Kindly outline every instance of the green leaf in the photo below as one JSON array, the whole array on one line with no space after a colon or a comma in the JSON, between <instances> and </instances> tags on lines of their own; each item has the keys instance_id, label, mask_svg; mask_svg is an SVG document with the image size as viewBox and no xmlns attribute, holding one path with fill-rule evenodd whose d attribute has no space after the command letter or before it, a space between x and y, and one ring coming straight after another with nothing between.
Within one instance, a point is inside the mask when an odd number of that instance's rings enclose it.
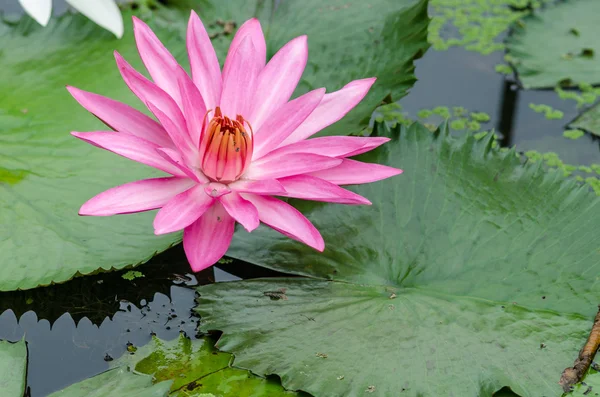
<instances>
[{"instance_id":1,"label":"green leaf","mask_svg":"<svg viewBox=\"0 0 600 397\"><path fill-rule=\"evenodd\" d=\"M126 355L114 362L113 366L127 366L136 372L153 375L156 382L172 380L171 391L180 397L197 397L207 393L219 396L254 397L300 397L300 394L286 391L282 388L280 383L272 379L264 379L251 374L247 370L234 369L229 367L232 355L217 351L214 347L214 340L207 336L193 341L181 334L178 339L171 341L162 341L154 336L150 343L137 349L136 354Z\"/></svg>"},{"instance_id":2,"label":"green leaf","mask_svg":"<svg viewBox=\"0 0 600 397\"><path fill-rule=\"evenodd\" d=\"M0 93L11 93L0 98L0 250L3 254L0 263L0 290L26 289L67 280L76 275L121 268L142 263L180 240L180 233L157 237L153 234L151 213L104 218L82 218L77 216L78 209L90 197L118 184L159 175L156 171L85 144L70 136L69 131L105 130L105 126L89 114L72 99L64 87L68 84L143 108L121 80L112 55L115 49L140 70L144 70L139 59L131 30L131 11L124 11L125 35L121 41L83 17L68 15L52 21L44 30L29 18L24 18L14 26L0 23ZM203 17L222 63L233 35L226 26L239 26L254 14L262 20L271 55L289 39L302 34L309 35L310 60L296 95L316 87L325 86L330 90L338 89L351 80L375 76L380 78L365 100L342 121L327 129L324 134L357 132L365 126L374 108L386 97L401 98L415 81L413 59L427 50L427 0L380 0L350 3L339 0L284 1L273 12L274 2L260 1L180 0L173 3L196 7ZM146 6L137 13L154 28L157 35L182 64L187 64L183 36L190 10L179 8L151 10Z\"/></svg>"},{"instance_id":3,"label":"green leaf","mask_svg":"<svg viewBox=\"0 0 600 397\"><path fill-rule=\"evenodd\" d=\"M121 276L124 280L132 281L137 278L141 278L145 277L143 273L138 271L129 271L125 273Z\"/></svg>"},{"instance_id":4,"label":"green leaf","mask_svg":"<svg viewBox=\"0 0 600 397\"><path fill-rule=\"evenodd\" d=\"M600 102L594 106L586 111L580 114L569 126L571 128L577 128L582 129L591 133L592 134L600 137Z\"/></svg>"},{"instance_id":5,"label":"green leaf","mask_svg":"<svg viewBox=\"0 0 600 397\"><path fill-rule=\"evenodd\" d=\"M53 393L48 397L112 397L116 396L139 397L164 397L168 396L171 384L171 381L162 382L157 384L153 384L152 376L134 373L123 367L109 370L105 372L72 385L60 391Z\"/></svg>"},{"instance_id":6,"label":"green leaf","mask_svg":"<svg viewBox=\"0 0 600 397\"><path fill-rule=\"evenodd\" d=\"M26 344L24 340L14 343L0 340L0 390L2 390L2 395L8 397L23 397L26 387L27 363L27 356L28 356Z\"/></svg>"},{"instance_id":7,"label":"green leaf","mask_svg":"<svg viewBox=\"0 0 600 397\"><path fill-rule=\"evenodd\" d=\"M585 135L585 132L581 130L577 129L573 129L569 130L565 130L562 135L566 138L574 140L576 140L580 138Z\"/></svg>"},{"instance_id":8,"label":"green leaf","mask_svg":"<svg viewBox=\"0 0 600 397\"><path fill-rule=\"evenodd\" d=\"M525 88L543 88L552 87L558 84L569 85L576 83L584 83L595 84L600 83L600 70L597 66L600 58L600 43L597 39L600 34L600 26L597 22L597 17L600 13L600 2L593 0L566 0L550 5L517 23L507 41L508 54L513 57L515 67L521 82Z\"/></svg>"},{"instance_id":9,"label":"green leaf","mask_svg":"<svg viewBox=\"0 0 600 397\"><path fill-rule=\"evenodd\" d=\"M600 199L555 171L544 172L539 164L522 166L513 150L501 152L492 148L492 135L480 140L467 136L457 141L447 135L447 127L433 134L417 123L409 128L389 130L378 124L374 131L395 139L360 159L402 168L405 173L392 179L351 189L373 201L369 208L294 201L295 205L312 220L323 235L327 246L323 254L262 227L252 233L237 235L227 256L308 278L256 280L201 286L197 310L202 317L201 330L223 330L217 348L235 354L234 364L260 374L278 374L286 388L303 390L316 395L362 396L372 385L379 395L428 395L484 396L507 386L521 396L558 395L558 378L585 340L599 300L600 253L595 236L600 219Z\"/></svg>"}]
</instances>

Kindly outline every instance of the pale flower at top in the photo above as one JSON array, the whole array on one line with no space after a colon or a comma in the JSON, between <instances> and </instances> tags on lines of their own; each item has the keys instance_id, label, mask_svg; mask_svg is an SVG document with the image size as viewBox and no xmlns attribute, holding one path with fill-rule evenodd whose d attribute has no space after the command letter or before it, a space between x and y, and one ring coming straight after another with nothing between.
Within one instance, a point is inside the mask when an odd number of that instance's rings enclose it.
<instances>
[{"instance_id":1,"label":"pale flower at top","mask_svg":"<svg viewBox=\"0 0 600 397\"><path fill-rule=\"evenodd\" d=\"M121 13L118 6L114 0L65 0L67 4L71 6L82 14L86 16L100 26L115 34L118 38L122 37L124 28ZM52 14L52 0L19 0L19 2L27 14L28 14L40 24L45 27L49 22Z\"/></svg>"},{"instance_id":2,"label":"pale flower at top","mask_svg":"<svg viewBox=\"0 0 600 397\"><path fill-rule=\"evenodd\" d=\"M326 94L322 87L289 101L308 61L307 36L296 37L283 47L266 64L266 45L259 21L251 18L239 28L231 44L222 71L208 35L199 17L192 11L187 32L187 45L192 77L186 73L146 24L134 17L134 31L139 53L154 82L150 81L130 66L119 54L115 53L117 65L127 85L146 105L158 121L120 102L72 87L67 87L77 101L115 131L73 132L74 136L91 144L166 172L172 176L136 181L112 188L92 198L81 207L80 215L105 216L160 209L154 220L155 235L183 230L184 249L193 270L199 271L216 263L228 251L236 221L249 231L256 229L260 222L321 252L324 248L324 241L317 229L295 208L274 196L290 197L343 204L371 204L365 198L338 185L367 183L400 174L401 170L381 165L360 162L347 158L373 149L386 142L388 138L335 136L306 139L340 119L364 98L376 78L352 81L338 91Z\"/></svg>"}]
</instances>

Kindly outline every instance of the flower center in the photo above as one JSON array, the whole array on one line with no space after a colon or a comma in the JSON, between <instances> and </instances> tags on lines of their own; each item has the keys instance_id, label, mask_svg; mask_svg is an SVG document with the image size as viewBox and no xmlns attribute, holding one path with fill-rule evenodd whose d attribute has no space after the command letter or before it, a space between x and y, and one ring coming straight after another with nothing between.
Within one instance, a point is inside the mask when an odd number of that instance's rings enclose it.
<instances>
[{"instance_id":1,"label":"flower center","mask_svg":"<svg viewBox=\"0 0 600 397\"><path fill-rule=\"evenodd\" d=\"M237 180L244 172L251 160L253 147L252 130L248 122L239 114L234 120L222 115L220 107L216 107L214 115L203 134L201 145L203 152L201 159L201 164L202 170L207 177L212 180L217 182L228 183ZM249 132L246 130L244 125L249 126Z\"/></svg>"}]
</instances>

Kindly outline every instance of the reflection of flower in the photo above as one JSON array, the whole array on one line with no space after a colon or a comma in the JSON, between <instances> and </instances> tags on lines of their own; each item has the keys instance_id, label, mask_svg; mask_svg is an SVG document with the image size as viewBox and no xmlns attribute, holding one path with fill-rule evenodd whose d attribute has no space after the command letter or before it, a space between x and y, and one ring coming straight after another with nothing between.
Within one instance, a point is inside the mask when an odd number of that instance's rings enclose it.
<instances>
[{"instance_id":1,"label":"reflection of flower","mask_svg":"<svg viewBox=\"0 0 600 397\"><path fill-rule=\"evenodd\" d=\"M216 263L227 250L233 235L236 221L250 232L262 222L285 235L322 251L325 244L319 232L301 213L285 202L271 196L281 196L345 204L371 204L368 200L338 185L367 183L399 174L401 170L381 165L358 162L347 158L373 149L386 142L388 138L335 136L306 139L340 119L363 99L374 82L374 78L353 81L338 91L326 95L323 88L315 89L289 102L307 63L308 52L306 35L296 38L280 49L266 65L266 45L259 21L253 18L242 25L233 39L222 72L208 34L198 16L192 12L187 33L187 45L191 67L191 79L145 23L134 17L134 32L140 55L154 82L150 82L115 52L117 64L127 85L148 107L158 122L122 103L71 87L67 88L78 102L117 132L73 132L74 136L94 145L169 173L171 177L141 180L110 189L89 200L80 209L80 215L104 216L137 212L161 208L154 221L155 234L164 234L184 229L183 244L193 270L198 271Z\"/></svg>"},{"instance_id":2,"label":"reflection of flower","mask_svg":"<svg viewBox=\"0 0 600 397\"><path fill-rule=\"evenodd\" d=\"M114 0L65 0L67 3L100 26L110 31L120 38L123 34L123 20L119 9ZM20 3L24 10L41 25L46 26L50 19L52 7L52 0L19 0Z\"/></svg>"}]
</instances>

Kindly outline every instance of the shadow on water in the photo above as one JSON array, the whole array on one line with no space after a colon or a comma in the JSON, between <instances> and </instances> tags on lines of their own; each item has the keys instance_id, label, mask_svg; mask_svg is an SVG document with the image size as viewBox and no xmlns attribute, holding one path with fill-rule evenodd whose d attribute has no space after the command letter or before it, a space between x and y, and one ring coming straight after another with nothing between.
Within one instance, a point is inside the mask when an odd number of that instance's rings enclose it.
<instances>
[{"instance_id":1,"label":"shadow on water","mask_svg":"<svg viewBox=\"0 0 600 397\"><path fill-rule=\"evenodd\" d=\"M77 278L63 284L23 291L0 293L0 339L16 341L25 336L29 351L28 384L32 397L41 397L106 370L109 364L106 360L115 359L125 353L129 342L138 347L150 341L152 333L163 339L174 339L181 331L194 338L198 319L192 313L195 296L194 286L215 282L238 280L244 278L273 276L279 274L247 264L231 263L192 274L180 244L136 269L145 276L131 280L124 279L127 270Z\"/></svg>"}]
</instances>

